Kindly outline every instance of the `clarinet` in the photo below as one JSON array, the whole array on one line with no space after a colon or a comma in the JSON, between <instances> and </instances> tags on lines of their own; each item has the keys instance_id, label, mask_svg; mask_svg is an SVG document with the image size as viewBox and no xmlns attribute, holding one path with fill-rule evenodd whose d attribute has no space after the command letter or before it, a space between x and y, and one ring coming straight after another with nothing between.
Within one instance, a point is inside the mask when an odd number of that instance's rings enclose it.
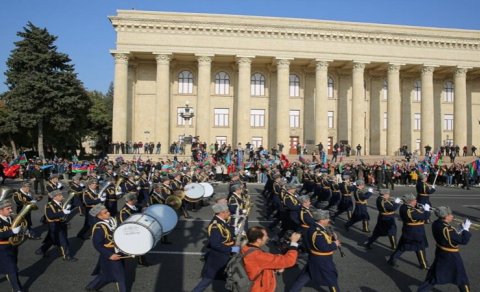
<instances>
[{"instance_id":1,"label":"clarinet","mask_svg":"<svg viewBox=\"0 0 480 292\"><path fill-rule=\"evenodd\" d=\"M338 240L337 236L336 235L333 231L333 228L331 226L327 226L329 227L326 227L327 231L329 232L332 237L332 238L334 241ZM341 257L345 257L345 253L344 253L342 248L341 245L339 245L337 246Z\"/></svg>"}]
</instances>

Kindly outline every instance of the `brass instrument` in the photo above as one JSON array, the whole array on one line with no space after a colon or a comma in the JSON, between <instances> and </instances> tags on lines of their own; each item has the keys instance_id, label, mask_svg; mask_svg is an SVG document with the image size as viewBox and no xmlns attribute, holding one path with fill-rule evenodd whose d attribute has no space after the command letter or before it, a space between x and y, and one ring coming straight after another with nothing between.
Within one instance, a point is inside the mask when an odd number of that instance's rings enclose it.
<instances>
[{"instance_id":1,"label":"brass instrument","mask_svg":"<svg viewBox=\"0 0 480 292\"><path fill-rule=\"evenodd\" d=\"M119 176L115 184L115 191L118 192L118 188L119 190L121 184L124 182L125 178L126 177L120 176Z\"/></svg>"},{"instance_id":2,"label":"brass instrument","mask_svg":"<svg viewBox=\"0 0 480 292\"><path fill-rule=\"evenodd\" d=\"M175 190L173 194L181 200L183 200L185 198L186 194L184 190Z\"/></svg>"},{"instance_id":3,"label":"brass instrument","mask_svg":"<svg viewBox=\"0 0 480 292\"><path fill-rule=\"evenodd\" d=\"M473 223L472 221L470 228L471 230L475 230L476 231L480 230L480 224L476 223ZM460 224L464 224L463 223L465 219L458 218L454 218L453 221Z\"/></svg>"},{"instance_id":4,"label":"brass instrument","mask_svg":"<svg viewBox=\"0 0 480 292\"><path fill-rule=\"evenodd\" d=\"M8 187L2 187L0 190L0 201L4 200L8 200L12 198L13 194L13 189L12 189Z\"/></svg>"},{"instance_id":5,"label":"brass instrument","mask_svg":"<svg viewBox=\"0 0 480 292\"><path fill-rule=\"evenodd\" d=\"M66 209L67 205L72 201L75 196L79 195L83 195L83 191L78 192L71 190L68 193L68 195L64 200L62 204L62 209Z\"/></svg>"},{"instance_id":6,"label":"brass instrument","mask_svg":"<svg viewBox=\"0 0 480 292\"><path fill-rule=\"evenodd\" d=\"M165 204L170 206L176 210L178 210L181 208L182 204L182 200L179 196L175 195L170 195L166 198L165 203Z\"/></svg>"},{"instance_id":7,"label":"brass instrument","mask_svg":"<svg viewBox=\"0 0 480 292\"><path fill-rule=\"evenodd\" d=\"M9 243L12 245L16 246L20 245L26 240L27 236L26 232L27 222L25 218L26 215L33 210L37 210L38 208L37 204L31 203L26 203L20 212L16 217L12 223L11 228L13 229L19 226L23 227L23 230L21 231L17 234L9 238Z\"/></svg>"},{"instance_id":8,"label":"brass instrument","mask_svg":"<svg viewBox=\"0 0 480 292\"><path fill-rule=\"evenodd\" d=\"M100 197L104 196L104 194L107 188L112 184L111 182L107 182L98 193L98 197ZM106 194L105 195L106 197Z\"/></svg>"}]
</instances>

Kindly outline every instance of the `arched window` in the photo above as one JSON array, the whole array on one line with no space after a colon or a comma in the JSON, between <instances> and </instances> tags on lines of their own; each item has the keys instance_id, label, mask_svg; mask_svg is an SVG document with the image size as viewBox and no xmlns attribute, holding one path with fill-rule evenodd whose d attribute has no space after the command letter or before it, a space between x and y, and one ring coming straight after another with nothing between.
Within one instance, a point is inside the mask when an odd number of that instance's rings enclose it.
<instances>
[{"instance_id":1,"label":"arched window","mask_svg":"<svg viewBox=\"0 0 480 292\"><path fill-rule=\"evenodd\" d=\"M265 77L260 73L256 73L251 76L251 96L264 96L265 94Z\"/></svg>"},{"instance_id":2,"label":"arched window","mask_svg":"<svg viewBox=\"0 0 480 292\"><path fill-rule=\"evenodd\" d=\"M300 87L300 80L298 76L294 74L290 74L289 77L289 87L290 97L299 97Z\"/></svg>"},{"instance_id":3,"label":"arched window","mask_svg":"<svg viewBox=\"0 0 480 292\"><path fill-rule=\"evenodd\" d=\"M334 97L334 80L330 77L328 77L328 98L333 99Z\"/></svg>"},{"instance_id":4,"label":"arched window","mask_svg":"<svg viewBox=\"0 0 480 292\"><path fill-rule=\"evenodd\" d=\"M215 94L220 95L227 95L229 94L230 80L229 76L227 73L223 72L220 72L216 74L215 79Z\"/></svg>"},{"instance_id":5,"label":"arched window","mask_svg":"<svg viewBox=\"0 0 480 292\"><path fill-rule=\"evenodd\" d=\"M192 94L193 92L193 74L189 71L183 71L179 73L178 78L178 92L181 94Z\"/></svg>"},{"instance_id":6,"label":"arched window","mask_svg":"<svg viewBox=\"0 0 480 292\"><path fill-rule=\"evenodd\" d=\"M452 82L451 81L447 81L445 84L444 91L445 89L445 102L453 102L454 96L454 86Z\"/></svg>"},{"instance_id":7,"label":"arched window","mask_svg":"<svg viewBox=\"0 0 480 292\"><path fill-rule=\"evenodd\" d=\"M388 99L388 82L389 81L385 80L383 82L382 94L383 92L383 99L386 99L384 100Z\"/></svg>"},{"instance_id":8,"label":"arched window","mask_svg":"<svg viewBox=\"0 0 480 292\"><path fill-rule=\"evenodd\" d=\"M414 84L414 101L421 101L421 82L420 80L416 80Z\"/></svg>"}]
</instances>

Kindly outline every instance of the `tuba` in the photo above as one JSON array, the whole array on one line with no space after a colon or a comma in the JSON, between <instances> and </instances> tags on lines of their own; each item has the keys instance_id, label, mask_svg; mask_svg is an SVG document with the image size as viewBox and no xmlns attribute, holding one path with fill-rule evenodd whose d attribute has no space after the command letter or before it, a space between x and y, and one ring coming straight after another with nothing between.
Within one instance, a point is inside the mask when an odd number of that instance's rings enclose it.
<instances>
[{"instance_id":1,"label":"tuba","mask_svg":"<svg viewBox=\"0 0 480 292\"><path fill-rule=\"evenodd\" d=\"M33 210L37 210L38 208L36 204L32 203L29 203L25 205L24 206L20 212L16 217L12 223L11 227L12 229L17 227L20 226L24 227L24 230L23 230L17 234L9 238L9 243L14 246L16 246L20 245L25 241L27 237L27 233L25 231L27 226L27 222L25 218L26 215Z\"/></svg>"},{"instance_id":2,"label":"tuba","mask_svg":"<svg viewBox=\"0 0 480 292\"><path fill-rule=\"evenodd\" d=\"M64 210L73 199L74 197L78 195L82 195L83 193L83 191L77 192L72 190L68 192L68 196L65 199L62 204L62 207Z\"/></svg>"},{"instance_id":3,"label":"tuba","mask_svg":"<svg viewBox=\"0 0 480 292\"><path fill-rule=\"evenodd\" d=\"M13 189L12 189L8 187L2 187L0 190L0 201L4 200L8 200L12 198L13 194Z\"/></svg>"}]
</instances>

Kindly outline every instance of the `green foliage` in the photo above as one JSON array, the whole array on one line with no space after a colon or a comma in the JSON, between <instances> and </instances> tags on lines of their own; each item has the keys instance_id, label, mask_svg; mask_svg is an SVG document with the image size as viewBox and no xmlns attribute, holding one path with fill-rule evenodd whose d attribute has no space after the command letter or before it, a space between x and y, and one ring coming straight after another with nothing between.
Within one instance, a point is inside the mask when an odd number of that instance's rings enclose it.
<instances>
[{"instance_id":1,"label":"green foliage","mask_svg":"<svg viewBox=\"0 0 480 292\"><path fill-rule=\"evenodd\" d=\"M87 118L92 102L82 84L78 79L70 59L66 54L58 52L54 43L58 37L52 35L44 28L35 27L30 21L23 31L16 33L22 39L17 41L7 62L6 81L9 90L5 94L4 98L12 123L10 131L32 132L37 137L39 129L44 129L45 144L53 145L58 149L63 149L67 146L78 148L82 137L87 133L88 122Z\"/></svg>"}]
</instances>

